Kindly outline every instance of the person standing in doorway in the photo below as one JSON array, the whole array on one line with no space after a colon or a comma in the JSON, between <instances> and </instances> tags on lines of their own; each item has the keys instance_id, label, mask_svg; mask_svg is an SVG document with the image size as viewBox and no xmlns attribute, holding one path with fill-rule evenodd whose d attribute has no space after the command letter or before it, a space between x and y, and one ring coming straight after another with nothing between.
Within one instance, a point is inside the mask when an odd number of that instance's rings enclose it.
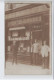
<instances>
[{"instance_id":1,"label":"person standing in doorway","mask_svg":"<svg viewBox=\"0 0 54 81\"><path fill-rule=\"evenodd\" d=\"M31 54L30 52L31 60L31 65L33 65L33 45L31 45Z\"/></svg>"},{"instance_id":2,"label":"person standing in doorway","mask_svg":"<svg viewBox=\"0 0 54 81\"><path fill-rule=\"evenodd\" d=\"M41 49L42 59L42 64L43 68L49 68L49 46L46 44L46 40L45 42L44 40L43 45Z\"/></svg>"},{"instance_id":3,"label":"person standing in doorway","mask_svg":"<svg viewBox=\"0 0 54 81\"><path fill-rule=\"evenodd\" d=\"M38 43L36 39L33 45L33 64L38 65Z\"/></svg>"}]
</instances>

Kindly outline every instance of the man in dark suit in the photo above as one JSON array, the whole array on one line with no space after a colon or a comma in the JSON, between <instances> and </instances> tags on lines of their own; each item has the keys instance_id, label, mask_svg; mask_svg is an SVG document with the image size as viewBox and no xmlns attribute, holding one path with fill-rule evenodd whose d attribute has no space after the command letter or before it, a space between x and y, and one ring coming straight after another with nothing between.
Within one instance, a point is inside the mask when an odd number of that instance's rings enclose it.
<instances>
[{"instance_id":1,"label":"man in dark suit","mask_svg":"<svg viewBox=\"0 0 54 81\"><path fill-rule=\"evenodd\" d=\"M16 41L14 39L12 47L13 59L13 64L15 62L17 65L17 48Z\"/></svg>"}]
</instances>

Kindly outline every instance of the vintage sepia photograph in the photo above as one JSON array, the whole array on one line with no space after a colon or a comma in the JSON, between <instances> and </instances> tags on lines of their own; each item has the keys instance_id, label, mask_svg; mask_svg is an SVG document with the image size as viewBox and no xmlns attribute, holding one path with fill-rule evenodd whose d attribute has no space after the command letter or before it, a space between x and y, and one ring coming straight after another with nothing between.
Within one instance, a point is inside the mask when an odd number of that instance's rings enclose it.
<instances>
[{"instance_id":1,"label":"vintage sepia photograph","mask_svg":"<svg viewBox=\"0 0 54 81\"><path fill-rule=\"evenodd\" d=\"M51 17L52 16L51 12L52 14L51 7L52 9L51 4L52 6L51 2L45 2L39 3L41 2L35 3L37 2L33 3L29 2L31 3L5 3L5 75L23 75L21 74L26 75L26 74L35 75L51 75L52 73L52 28L51 21L52 23Z\"/></svg>"}]
</instances>

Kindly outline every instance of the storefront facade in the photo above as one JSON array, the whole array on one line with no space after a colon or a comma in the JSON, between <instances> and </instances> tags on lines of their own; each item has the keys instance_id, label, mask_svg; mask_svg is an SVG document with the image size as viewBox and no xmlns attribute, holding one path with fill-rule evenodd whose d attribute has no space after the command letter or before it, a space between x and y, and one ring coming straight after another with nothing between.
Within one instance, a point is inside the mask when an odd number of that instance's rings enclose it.
<instances>
[{"instance_id":1,"label":"storefront facade","mask_svg":"<svg viewBox=\"0 0 54 81\"><path fill-rule=\"evenodd\" d=\"M6 22L5 28L6 26L5 33L6 33L5 36L6 36L5 39L6 41L5 42L6 46L5 51L6 49L5 53L6 51L5 55L6 53L6 59L7 57L6 61L7 60L11 59L12 61L12 54L11 49L10 49L12 44L15 39L17 47L17 52L18 54L17 59L21 61L19 62L29 63L30 65L31 59L30 55L31 53L31 47L35 40L39 41L40 45L44 40L46 40L48 45L49 45L49 38L50 40L49 35L49 29L50 31L49 25L49 21L50 23L49 18L49 14L50 16L49 11L49 6L45 4L38 4L40 5L33 4L28 5L30 6L26 6L21 8L13 9L9 11L6 11L5 16L6 19L5 24Z\"/></svg>"}]
</instances>

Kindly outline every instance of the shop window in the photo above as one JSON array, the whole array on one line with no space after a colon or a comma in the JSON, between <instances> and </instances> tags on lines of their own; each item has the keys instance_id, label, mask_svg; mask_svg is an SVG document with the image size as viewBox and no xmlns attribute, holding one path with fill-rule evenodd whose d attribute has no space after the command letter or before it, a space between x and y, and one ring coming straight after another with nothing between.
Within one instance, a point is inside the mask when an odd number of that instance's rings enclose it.
<instances>
[{"instance_id":1,"label":"shop window","mask_svg":"<svg viewBox=\"0 0 54 81\"><path fill-rule=\"evenodd\" d=\"M12 32L12 36L15 37L19 36L18 35L18 32L14 32L16 31Z\"/></svg>"},{"instance_id":2,"label":"shop window","mask_svg":"<svg viewBox=\"0 0 54 81\"><path fill-rule=\"evenodd\" d=\"M28 31L24 34L28 37L30 37L30 32Z\"/></svg>"}]
</instances>

